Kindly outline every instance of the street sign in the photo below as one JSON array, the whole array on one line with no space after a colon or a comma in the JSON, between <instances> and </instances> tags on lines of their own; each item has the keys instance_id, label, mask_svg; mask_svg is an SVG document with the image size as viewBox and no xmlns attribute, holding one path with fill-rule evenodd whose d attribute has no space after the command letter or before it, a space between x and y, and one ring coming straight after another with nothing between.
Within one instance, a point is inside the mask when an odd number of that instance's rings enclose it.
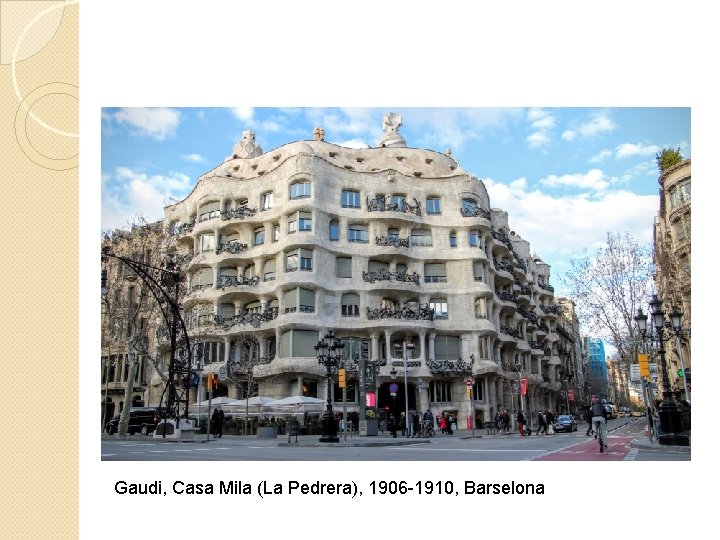
<instances>
[{"instance_id":1,"label":"street sign","mask_svg":"<svg viewBox=\"0 0 720 540\"><path fill-rule=\"evenodd\" d=\"M398 386L396 383L392 383L389 387L389 391L393 394L397 392L398 390Z\"/></svg>"},{"instance_id":2,"label":"street sign","mask_svg":"<svg viewBox=\"0 0 720 540\"><path fill-rule=\"evenodd\" d=\"M681 368L677 370L677 374L679 378L683 378L683 371Z\"/></svg>"},{"instance_id":3,"label":"street sign","mask_svg":"<svg viewBox=\"0 0 720 540\"><path fill-rule=\"evenodd\" d=\"M528 383L527 378L522 378L520 382L520 394L523 395L523 396L527 394L527 385Z\"/></svg>"},{"instance_id":4,"label":"street sign","mask_svg":"<svg viewBox=\"0 0 720 540\"><path fill-rule=\"evenodd\" d=\"M466 385L468 386L472 386L473 382L472 378L468 378L467 380L466 378Z\"/></svg>"},{"instance_id":5,"label":"street sign","mask_svg":"<svg viewBox=\"0 0 720 540\"><path fill-rule=\"evenodd\" d=\"M218 377L220 381L225 381L227 377L227 371L225 366L221 366L218 370Z\"/></svg>"},{"instance_id":6,"label":"street sign","mask_svg":"<svg viewBox=\"0 0 720 540\"><path fill-rule=\"evenodd\" d=\"M641 376L649 376L650 374L648 363L648 354L638 354L638 363Z\"/></svg>"},{"instance_id":7,"label":"street sign","mask_svg":"<svg viewBox=\"0 0 720 540\"><path fill-rule=\"evenodd\" d=\"M422 391L424 388L424 384L423 379L418 379L418 387L419 391Z\"/></svg>"},{"instance_id":8,"label":"street sign","mask_svg":"<svg viewBox=\"0 0 720 540\"><path fill-rule=\"evenodd\" d=\"M641 380L640 365L638 364L631 364L630 367L630 381L633 382L638 382Z\"/></svg>"}]
</instances>

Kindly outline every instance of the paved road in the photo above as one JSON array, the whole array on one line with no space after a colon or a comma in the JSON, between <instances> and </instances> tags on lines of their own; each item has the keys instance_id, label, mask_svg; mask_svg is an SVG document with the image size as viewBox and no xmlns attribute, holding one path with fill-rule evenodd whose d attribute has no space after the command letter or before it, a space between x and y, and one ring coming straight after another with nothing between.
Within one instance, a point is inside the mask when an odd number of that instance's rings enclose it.
<instances>
[{"instance_id":1,"label":"paved road","mask_svg":"<svg viewBox=\"0 0 720 540\"><path fill-rule=\"evenodd\" d=\"M595 439L586 436L582 424L578 432L556 434L552 436L534 436L522 438L516 435L502 435L488 436L482 431L482 437L466 438L461 431L453 436L438 436L417 444L410 440L395 440L387 438L372 438L374 442L391 444L397 442L406 443L399 446L279 446L285 439L266 441L248 437L227 436L204 443L199 442L185 443L161 441L137 435L122 440L104 435L101 447L101 459L105 461L356 461L372 460L377 461L523 461L534 460L575 461L664 460L690 460L690 452L673 452L666 449L640 449L631 447L630 442L642 436L644 428L642 420L618 419L610 422L609 452L600 455ZM317 436L305 439L309 443L316 443Z\"/></svg>"}]
</instances>

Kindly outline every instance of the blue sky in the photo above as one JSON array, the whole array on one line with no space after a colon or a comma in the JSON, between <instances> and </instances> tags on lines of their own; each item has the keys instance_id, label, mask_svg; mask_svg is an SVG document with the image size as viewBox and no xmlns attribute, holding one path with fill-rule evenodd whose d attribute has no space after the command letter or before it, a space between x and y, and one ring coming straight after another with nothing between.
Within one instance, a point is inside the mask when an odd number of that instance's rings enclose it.
<instances>
[{"instance_id":1,"label":"blue sky","mask_svg":"<svg viewBox=\"0 0 720 540\"><path fill-rule=\"evenodd\" d=\"M163 218L163 206L188 196L200 175L218 165L229 155L245 129L255 130L257 141L265 152L294 140L311 139L314 126L324 127L326 141L349 147L376 146L381 137L384 112L400 112L403 124L400 130L409 147L427 148L441 152L449 148L462 167L485 182L492 207L508 211L510 227L530 242L533 251L551 265L554 276L567 270L568 257L603 244L607 232L628 232L643 242L651 242L653 218L658 209L658 189L655 153L663 147L679 148L684 157L691 157L689 108L201 108L103 108L102 113L102 230L125 227L139 213L152 220Z\"/></svg>"}]
</instances>

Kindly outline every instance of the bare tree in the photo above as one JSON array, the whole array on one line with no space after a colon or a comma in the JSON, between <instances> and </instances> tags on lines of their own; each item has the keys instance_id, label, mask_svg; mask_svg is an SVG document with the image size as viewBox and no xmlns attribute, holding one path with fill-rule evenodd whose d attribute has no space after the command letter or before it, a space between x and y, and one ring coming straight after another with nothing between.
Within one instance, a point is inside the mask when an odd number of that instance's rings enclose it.
<instances>
[{"instance_id":1,"label":"bare tree","mask_svg":"<svg viewBox=\"0 0 720 540\"><path fill-rule=\"evenodd\" d=\"M227 371L228 379L243 389L246 401L245 424L242 431L246 432L249 419L249 399L258 395L258 385L255 377L254 370L256 366L267 364L271 359L260 356L260 344L256 335L252 333L243 333L236 336L231 343L230 359L227 365Z\"/></svg>"},{"instance_id":2,"label":"bare tree","mask_svg":"<svg viewBox=\"0 0 720 540\"><path fill-rule=\"evenodd\" d=\"M635 358L640 346L639 338L633 317L637 314L638 308L645 306L653 289L653 268L651 246L641 244L629 234L607 234L607 244L591 255L586 252L581 256L570 259L571 269L559 278L567 286L571 296L576 302L578 317L588 332L604 340L617 350L622 370L628 370L627 366Z\"/></svg>"}]
</instances>

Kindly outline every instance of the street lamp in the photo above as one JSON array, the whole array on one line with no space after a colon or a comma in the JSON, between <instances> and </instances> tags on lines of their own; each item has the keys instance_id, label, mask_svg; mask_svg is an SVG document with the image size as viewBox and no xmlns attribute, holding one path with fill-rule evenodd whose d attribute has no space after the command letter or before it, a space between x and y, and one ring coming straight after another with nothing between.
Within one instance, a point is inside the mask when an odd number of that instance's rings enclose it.
<instances>
[{"instance_id":1,"label":"street lamp","mask_svg":"<svg viewBox=\"0 0 720 540\"><path fill-rule=\"evenodd\" d=\"M167 405L163 410L163 439L166 435L168 411L174 411L176 405L175 400L176 388L182 384L185 388L185 416L188 416L188 403L190 379L190 356L191 347L185 324L180 311L179 300L179 284L181 280L180 272L175 270L175 266L173 260L168 260L165 268L159 268L122 256L111 253L109 245L102 248L101 261L105 263L111 258L132 269L148 288L157 302L169 333L170 343L170 359L168 371L167 394ZM182 332L188 357L187 365L182 365L176 358L178 324ZM109 291L107 269L103 267L101 273L101 293L104 297ZM178 412L182 400L177 400ZM176 413L176 428L180 415ZM172 289L172 293L165 289Z\"/></svg>"},{"instance_id":2,"label":"street lamp","mask_svg":"<svg viewBox=\"0 0 720 540\"><path fill-rule=\"evenodd\" d=\"M649 305L651 310L650 314L652 325L655 329L655 339L658 343L663 380L663 399L659 407L660 424L658 436L658 442L662 445L674 445L689 446L689 434L682 427L682 416L673 398L668 376L664 344L667 338L663 336L665 325L665 314L661 309L662 301L654 294ZM652 336L647 334L647 321L640 307L637 316L634 317L642 338L652 340Z\"/></svg>"},{"instance_id":3,"label":"street lamp","mask_svg":"<svg viewBox=\"0 0 720 540\"><path fill-rule=\"evenodd\" d=\"M404 383L405 405L405 413L406 431L406 435L409 437L410 433L409 412L408 405L407 371L407 351L415 349L415 344L406 340L404 340L402 344L395 344L396 351L402 350L403 359L404 375Z\"/></svg>"},{"instance_id":4,"label":"street lamp","mask_svg":"<svg viewBox=\"0 0 720 540\"><path fill-rule=\"evenodd\" d=\"M314 348L316 352L318 363L325 366L327 371L327 406L321 420L322 430L322 435L318 442L327 443L335 443L339 442L337 427L333 413L332 400L332 379L333 375L337 370L342 360L342 350L344 347L344 343L334 336L333 332L329 331L317 344Z\"/></svg>"},{"instance_id":5,"label":"street lamp","mask_svg":"<svg viewBox=\"0 0 720 540\"><path fill-rule=\"evenodd\" d=\"M676 338L676 343L678 351L678 355L680 360L683 377L682 377L685 394L685 399L689 402L691 402L690 390L687 384L687 375L684 358L684 351L681 340L682 331L681 322L682 312L680 312L677 306L673 306L673 308L669 315Z\"/></svg>"}]
</instances>

